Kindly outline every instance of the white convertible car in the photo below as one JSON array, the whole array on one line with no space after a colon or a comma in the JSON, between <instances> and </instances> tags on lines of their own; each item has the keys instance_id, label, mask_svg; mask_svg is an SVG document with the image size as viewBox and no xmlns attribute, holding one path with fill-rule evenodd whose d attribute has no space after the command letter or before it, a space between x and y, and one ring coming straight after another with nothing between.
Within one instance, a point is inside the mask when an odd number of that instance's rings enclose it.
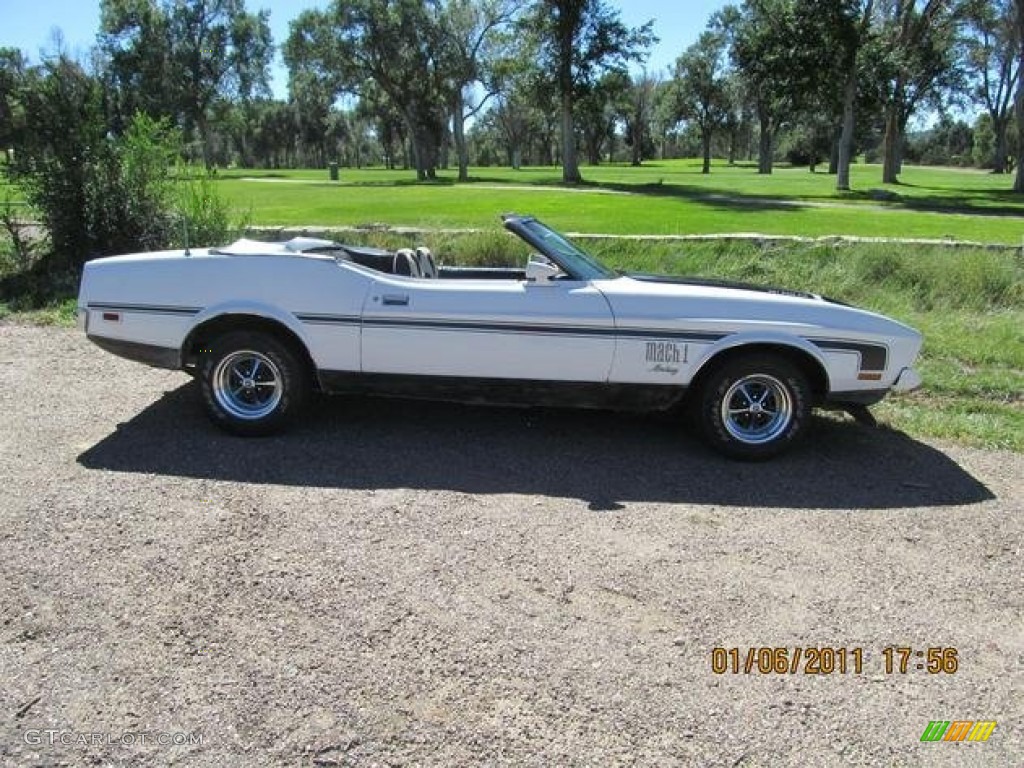
<instances>
[{"instance_id":1,"label":"white convertible car","mask_svg":"<svg viewBox=\"0 0 1024 768\"><path fill-rule=\"evenodd\" d=\"M96 259L86 264L79 293L79 323L93 343L121 357L196 375L208 415L221 427L244 436L277 432L299 412L312 390L523 404L658 409L688 404L708 441L717 449L737 458L765 458L781 452L804 433L813 406L838 407L869 421L868 407L893 390L912 389L921 383L912 367L923 340L917 331L891 319L810 294L712 281L616 273L534 218L507 215L503 223L534 250L522 269L440 267L427 249L385 251L305 238L278 244L241 240L227 247L147 253Z\"/></svg>"}]
</instances>

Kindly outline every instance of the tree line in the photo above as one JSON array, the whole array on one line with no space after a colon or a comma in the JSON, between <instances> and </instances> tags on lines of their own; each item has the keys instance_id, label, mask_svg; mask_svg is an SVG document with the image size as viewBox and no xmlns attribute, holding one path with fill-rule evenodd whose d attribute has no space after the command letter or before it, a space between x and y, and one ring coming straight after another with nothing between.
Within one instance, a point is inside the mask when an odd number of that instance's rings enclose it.
<instances>
[{"instance_id":1,"label":"tree line","mask_svg":"<svg viewBox=\"0 0 1024 768\"><path fill-rule=\"evenodd\" d=\"M38 126L61 110L46 99L61 99L58 78L88 85L98 95L84 115L102 127L100 134L119 138L140 114L179 128L184 158L214 166L275 167L342 165L407 167L425 181L451 165L465 181L471 165L560 164L565 182L581 182L580 163L699 156L710 173L712 157L751 161L766 175L780 159L828 167L840 190L850 189L850 164L862 153L881 162L883 182L897 182L904 160L981 165L1001 174L1017 169L1016 189L1024 191L1019 155L1024 151L1024 94L1020 74L1024 51L1024 0L741 0L716 11L695 43L682 51L667 73L648 72L643 67L655 38L653 21L632 29L606 0L339 0L291 19L288 37L279 43L289 74L288 99L273 99L269 85L274 51L267 11L250 11L243 0L101 0L101 25L87 61L73 61L62 51L33 65L20 50L0 49L0 143L14 168L20 157L46 152ZM914 117L937 116L931 131L907 136ZM75 131L73 113L58 128ZM953 116L978 114L971 124Z\"/></svg>"}]
</instances>

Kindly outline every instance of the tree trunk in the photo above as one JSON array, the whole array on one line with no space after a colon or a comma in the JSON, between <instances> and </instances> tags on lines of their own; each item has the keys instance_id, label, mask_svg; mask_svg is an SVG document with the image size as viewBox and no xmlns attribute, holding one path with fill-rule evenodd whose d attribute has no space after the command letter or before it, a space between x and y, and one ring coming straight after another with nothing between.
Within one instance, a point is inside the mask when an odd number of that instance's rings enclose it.
<instances>
[{"instance_id":1,"label":"tree trunk","mask_svg":"<svg viewBox=\"0 0 1024 768\"><path fill-rule=\"evenodd\" d=\"M893 184L899 183L900 161L900 143L902 138L899 126L898 106L891 104L886 108L885 123L883 174L882 183Z\"/></svg>"},{"instance_id":2,"label":"tree trunk","mask_svg":"<svg viewBox=\"0 0 1024 768\"><path fill-rule=\"evenodd\" d=\"M452 139L455 143L455 151L459 159L459 181L469 181L469 149L466 145L466 107L461 88L456 88L455 102L452 106Z\"/></svg>"},{"instance_id":3,"label":"tree trunk","mask_svg":"<svg viewBox=\"0 0 1024 768\"><path fill-rule=\"evenodd\" d=\"M997 115L991 114L993 129L995 136L993 160L993 173L1000 174L1006 174L1009 153L1008 146L1008 137L1009 119L1006 115L1000 120Z\"/></svg>"},{"instance_id":4,"label":"tree trunk","mask_svg":"<svg viewBox=\"0 0 1024 768\"><path fill-rule=\"evenodd\" d=\"M1017 173L1014 185L1014 191L1018 193L1024 193L1024 77L1018 77L1015 108L1018 140L1017 145L1018 158L1017 165ZM1024 0L1015 0L1016 16L1016 41L1020 65L1024 65Z\"/></svg>"},{"instance_id":5,"label":"tree trunk","mask_svg":"<svg viewBox=\"0 0 1024 768\"><path fill-rule=\"evenodd\" d=\"M1017 169L1014 187L1014 191L1018 193L1024 193L1024 78L1019 82L1016 100L1016 119L1018 139L1018 150ZM1018 13L1024 17L1024 0L1018 0ZM1021 58L1024 65L1024 48L1022 48Z\"/></svg>"},{"instance_id":6,"label":"tree trunk","mask_svg":"<svg viewBox=\"0 0 1024 768\"><path fill-rule=\"evenodd\" d=\"M579 169L575 133L571 84L564 88L561 100L562 167L563 171L563 181L567 183L580 183L582 179Z\"/></svg>"},{"instance_id":7,"label":"tree trunk","mask_svg":"<svg viewBox=\"0 0 1024 768\"><path fill-rule=\"evenodd\" d=\"M830 143L829 159L828 164L828 175L836 175L838 171L839 144L842 132L842 126L841 122L833 126L832 135L832 139Z\"/></svg>"},{"instance_id":8,"label":"tree trunk","mask_svg":"<svg viewBox=\"0 0 1024 768\"><path fill-rule=\"evenodd\" d=\"M710 127L706 127L701 130L703 157L702 174L710 174L711 166L711 146L712 134Z\"/></svg>"},{"instance_id":9,"label":"tree trunk","mask_svg":"<svg viewBox=\"0 0 1024 768\"><path fill-rule=\"evenodd\" d=\"M842 128L838 149L836 190L841 191L850 191L850 168L852 160L855 129L855 107L857 88L856 71L848 73L844 91L843 117Z\"/></svg>"},{"instance_id":10,"label":"tree trunk","mask_svg":"<svg viewBox=\"0 0 1024 768\"><path fill-rule=\"evenodd\" d=\"M900 183L898 177L901 170L901 162L902 126L901 114L904 97L904 85L901 79L897 79L892 98L886 106L885 111L885 123L883 173L883 183L894 184Z\"/></svg>"},{"instance_id":11,"label":"tree trunk","mask_svg":"<svg viewBox=\"0 0 1024 768\"><path fill-rule=\"evenodd\" d=\"M773 167L773 132L771 116L762 113L759 117L760 127L759 147L758 174L768 175L772 173Z\"/></svg>"},{"instance_id":12,"label":"tree trunk","mask_svg":"<svg viewBox=\"0 0 1024 768\"><path fill-rule=\"evenodd\" d=\"M634 167L641 167L643 158L643 138L644 132L642 127L642 115L638 112L634 116L634 129L632 133L631 158L631 165Z\"/></svg>"},{"instance_id":13,"label":"tree trunk","mask_svg":"<svg viewBox=\"0 0 1024 768\"><path fill-rule=\"evenodd\" d=\"M415 164L417 173L417 178L422 181L435 179L438 164L439 136L436 127L431 124L431 119L422 117L413 106L407 114L406 120L409 124Z\"/></svg>"},{"instance_id":14,"label":"tree trunk","mask_svg":"<svg viewBox=\"0 0 1024 768\"><path fill-rule=\"evenodd\" d=\"M199 140L201 145L205 170L210 171L213 167L212 150L209 139L209 124L204 111L200 111L196 120L196 128Z\"/></svg>"},{"instance_id":15,"label":"tree trunk","mask_svg":"<svg viewBox=\"0 0 1024 768\"><path fill-rule=\"evenodd\" d=\"M420 134L418 127L414 118L409 116L409 142L412 153L413 165L416 171L417 179L421 181L425 179L424 166L424 160L421 156L423 150L421 145Z\"/></svg>"}]
</instances>

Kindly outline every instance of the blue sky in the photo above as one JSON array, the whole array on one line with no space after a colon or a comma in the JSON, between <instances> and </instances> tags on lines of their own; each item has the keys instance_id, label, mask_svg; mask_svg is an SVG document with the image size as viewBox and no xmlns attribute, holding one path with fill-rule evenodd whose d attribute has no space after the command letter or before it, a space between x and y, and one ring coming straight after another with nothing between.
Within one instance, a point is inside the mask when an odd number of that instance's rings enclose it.
<instances>
[{"instance_id":1,"label":"blue sky","mask_svg":"<svg viewBox=\"0 0 1024 768\"><path fill-rule=\"evenodd\" d=\"M41 51L53 50L53 34L58 28L72 53L84 53L94 43L99 24L99 4L81 0L0 0L0 47L16 47L26 52L32 60L38 60ZM725 0L609 0L609 4L620 9L623 20L631 26L637 26L653 18L655 22L654 31L661 41L653 50L647 66L650 71L660 71L672 65L675 59L702 31L710 15L725 4ZM306 8L327 6L326 0L247 0L248 9L268 8L271 12L270 21L275 44L280 44L288 35L288 23ZM287 93L287 73L278 56L273 72L275 96L285 97Z\"/></svg>"}]
</instances>

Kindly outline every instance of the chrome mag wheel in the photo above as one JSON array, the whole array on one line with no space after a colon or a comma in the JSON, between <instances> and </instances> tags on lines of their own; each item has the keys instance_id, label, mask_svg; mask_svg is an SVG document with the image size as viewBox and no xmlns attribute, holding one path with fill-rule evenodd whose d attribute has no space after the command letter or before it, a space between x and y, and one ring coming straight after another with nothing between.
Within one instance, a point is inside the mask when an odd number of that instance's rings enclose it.
<instances>
[{"instance_id":1,"label":"chrome mag wheel","mask_svg":"<svg viewBox=\"0 0 1024 768\"><path fill-rule=\"evenodd\" d=\"M732 438L746 445L761 445L772 442L785 432L791 423L794 411L793 400L789 390L778 378L764 374L751 374L735 381L721 400L721 418L723 426Z\"/></svg>"},{"instance_id":2,"label":"chrome mag wheel","mask_svg":"<svg viewBox=\"0 0 1024 768\"><path fill-rule=\"evenodd\" d=\"M213 371L212 382L213 395L218 405L231 416L244 420L258 420L266 417L276 409L283 396L283 377L277 365L267 355L251 350L238 350L227 355L220 360Z\"/></svg>"}]
</instances>

